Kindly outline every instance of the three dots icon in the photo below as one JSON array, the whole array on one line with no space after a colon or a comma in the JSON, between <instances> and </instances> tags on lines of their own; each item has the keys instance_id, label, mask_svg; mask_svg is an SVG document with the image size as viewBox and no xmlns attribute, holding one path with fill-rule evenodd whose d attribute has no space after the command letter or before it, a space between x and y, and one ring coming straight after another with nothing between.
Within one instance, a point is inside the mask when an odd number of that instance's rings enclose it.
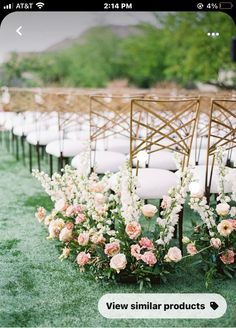
<instances>
[{"instance_id":1,"label":"three dots icon","mask_svg":"<svg viewBox=\"0 0 236 328\"><path fill-rule=\"evenodd\" d=\"M215 37L219 37L220 35L220 33L218 32L209 32L208 31L207 36L215 38Z\"/></svg>"}]
</instances>

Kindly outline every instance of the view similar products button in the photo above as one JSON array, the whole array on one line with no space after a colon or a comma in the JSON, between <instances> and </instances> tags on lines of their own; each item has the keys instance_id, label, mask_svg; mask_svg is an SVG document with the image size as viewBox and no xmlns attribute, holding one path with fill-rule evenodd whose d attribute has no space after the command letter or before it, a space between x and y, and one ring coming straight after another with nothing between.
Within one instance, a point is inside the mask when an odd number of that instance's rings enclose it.
<instances>
[{"instance_id":1,"label":"view similar products button","mask_svg":"<svg viewBox=\"0 0 236 328\"><path fill-rule=\"evenodd\" d=\"M200 294L187 293L185 294L140 294L130 294L126 293L124 294L106 294L101 297L98 304L98 308L101 315L107 318L121 319L124 318L144 318L148 319L159 318L206 318L212 319L222 317L226 311L227 307L226 300L219 294L210 293Z\"/></svg>"}]
</instances>

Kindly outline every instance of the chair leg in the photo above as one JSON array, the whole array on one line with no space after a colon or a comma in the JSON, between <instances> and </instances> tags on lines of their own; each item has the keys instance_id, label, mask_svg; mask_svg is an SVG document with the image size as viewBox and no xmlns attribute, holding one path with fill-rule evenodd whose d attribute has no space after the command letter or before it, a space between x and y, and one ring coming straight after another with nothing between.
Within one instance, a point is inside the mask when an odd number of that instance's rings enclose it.
<instances>
[{"instance_id":1,"label":"chair leg","mask_svg":"<svg viewBox=\"0 0 236 328\"><path fill-rule=\"evenodd\" d=\"M207 187L206 190L206 196L207 204L211 203L210 202L210 187Z\"/></svg>"},{"instance_id":2,"label":"chair leg","mask_svg":"<svg viewBox=\"0 0 236 328\"><path fill-rule=\"evenodd\" d=\"M179 214L179 221L178 225L179 229L179 247L181 250L182 252L183 250L183 240L182 242L183 236L183 215L184 211L183 208Z\"/></svg>"},{"instance_id":3,"label":"chair leg","mask_svg":"<svg viewBox=\"0 0 236 328\"><path fill-rule=\"evenodd\" d=\"M58 170L60 174L61 172L62 167L63 169L63 163L64 159L61 151L60 157L58 159Z\"/></svg>"},{"instance_id":4,"label":"chair leg","mask_svg":"<svg viewBox=\"0 0 236 328\"><path fill-rule=\"evenodd\" d=\"M13 131L12 129L10 134L9 132L9 151L11 151L14 155L15 147L15 143L16 137L13 133Z\"/></svg>"},{"instance_id":5,"label":"chair leg","mask_svg":"<svg viewBox=\"0 0 236 328\"><path fill-rule=\"evenodd\" d=\"M16 147L16 160L19 160L19 141L17 136L15 137Z\"/></svg>"},{"instance_id":6,"label":"chair leg","mask_svg":"<svg viewBox=\"0 0 236 328\"><path fill-rule=\"evenodd\" d=\"M31 174L32 172L32 146L29 142L29 168Z\"/></svg>"},{"instance_id":7,"label":"chair leg","mask_svg":"<svg viewBox=\"0 0 236 328\"><path fill-rule=\"evenodd\" d=\"M36 147L37 157L38 170L41 171L40 155L40 147L38 143L37 143Z\"/></svg>"},{"instance_id":8,"label":"chair leg","mask_svg":"<svg viewBox=\"0 0 236 328\"><path fill-rule=\"evenodd\" d=\"M25 165L25 136L21 136L21 141L22 155L23 159L22 157L23 160L23 164Z\"/></svg>"},{"instance_id":9,"label":"chair leg","mask_svg":"<svg viewBox=\"0 0 236 328\"><path fill-rule=\"evenodd\" d=\"M49 157L50 167L50 176L54 175L53 174L53 157L50 153Z\"/></svg>"},{"instance_id":10,"label":"chair leg","mask_svg":"<svg viewBox=\"0 0 236 328\"><path fill-rule=\"evenodd\" d=\"M10 152L10 148L9 137L9 132L7 131L6 130L4 138L5 140L6 149L9 153Z\"/></svg>"}]
</instances>

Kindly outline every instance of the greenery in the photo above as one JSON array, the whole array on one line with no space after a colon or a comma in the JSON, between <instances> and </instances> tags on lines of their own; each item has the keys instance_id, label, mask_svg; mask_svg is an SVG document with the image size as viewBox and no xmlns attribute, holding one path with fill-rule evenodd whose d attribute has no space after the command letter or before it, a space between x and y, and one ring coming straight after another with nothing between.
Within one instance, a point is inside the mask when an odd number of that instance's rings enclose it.
<instances>
[{"instance_id":1,"label":"greenery","mask_svg":"<svg viewBox=\"0 0 236 328\"><path fill-rule=\"evenodd\" d=\"M95 87L104 87L110 81L117 79L127 79L130 84L145 88L152 86L161 81L171 81L186 87L192 86L199 81L203 82L216 81L220 70L235 70L235 64L231 63L230 52L230 42L235 33L235 25L232 19L224 13L199 13L172 13L168 15L154 13L157 22L156 26L148 24L138 24L136 33L131 33L124 37L118 37L110 27L101 27L93 28L84 35L82 39L68 48L61 50L32 55L21 55L14 52L8 61L2 65L3 76L1 81L2 85L13 85L17 83L26 86L46 86ZM209 38L206 32L219 31L221 36L214 38Z\"/></svg>"},{"instance_id":2,"label":"greenery","mask_svg":"<svg viewBox=\"0 0 236 328\"><path fill-rule=\"evenodd\" d=\"M38 182L31 176L27 168L20 162L16 162L12 154L7 153L4 147L0 146L1 155L0 170L0 183L2 187L0 191L1 202L0 213L0 261L1 265L0 286L0 327L7 327L99 327L145 327L149 326L158 327L236 327L235 309L236 305L236 284L227 279L215 281L206 291L204 283L204 274L197 265L189 271L189 265L184 266L184 271L169 277L167 284L155 285L151 289L144 286L144 292L161 293L196 293L209 292L218 293L225 297L228 304L227 311L223 317L216 320L203 319L199 320L185 320L181 319L175 320L109 320L104 318L99 314L97 306L101 296L107 293L132 293L139 292L139 286L113 283L97 283L88 279L88 276L78 272L78 266L68 261L60 262L57 258L60 254L54 244L45 239L45 230L37 221L34 216L35 208L41 203L49 211L52 207L52 203L39 186ZM190 231L191 219L195 220L186 207L185 230ZM45 170L49 165L45 163Z\"/></svg>"}]
</instances>

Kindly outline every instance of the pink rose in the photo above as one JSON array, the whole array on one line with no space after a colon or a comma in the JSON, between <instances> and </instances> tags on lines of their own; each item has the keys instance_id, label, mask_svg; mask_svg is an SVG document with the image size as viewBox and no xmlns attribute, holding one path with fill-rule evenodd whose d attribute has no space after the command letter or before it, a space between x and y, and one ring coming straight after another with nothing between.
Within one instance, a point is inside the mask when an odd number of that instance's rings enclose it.
<instances>
[{"instance_id":1,"label":"pink rose","mask_svg":"<svg viewBox=\"0 0 236 328\"><path fill-rule=\"evenodd\" d=\"M60 212L66 211L66 210L68 207L69 206L65 200L66 199L62 199L58 200L55 204L55 209L57 212L61 211Z\"/></svg>"},{"instance_id":2,"label":"pink rose","mask_svg":"<svg viewBox=\"0 0 236 328\"><path fill-rule=\"evenodd\" d=\"M76 260L76 261L78 265L83 267L84 266L88 263L91 258L91 255L89 253L83 252L81 252L77 255Z\"/></svg>"},{"instance_id":3,"label":"pink rose","mask_svg":"<svg viewBox=\"0 0 236 328\"><path fill-rule=\"evenodd\" d=\"M69 228L66 225L61 231L59 235L59 240L63 242L68 242L72 240L72 235L73 229Z\"/></svg>"},{"instance_id":4,"label":"pink rose","mask_svg":"<svg viewBox=\"0 0 236 328\"><path fill-rule=\"evenodd\" d=\"M49 238L55 238L59 237L59 235L61 231L64 227L65 226L65 222L61 219L56 219L51 221L48 227L49 234Z\"/></svg>"},{"instance_id":5,"label":"pink rose","mask_svg":"<svg viewBox=\"0 0 236 328\"><path fill-rule=\"evenodd\" d=\"M82 207L79 205L70 205L66 210L66 216L71 217L69 216L73 216L82 212Z\"/></svg>"},{"instance_id":6,"label":"pink rose","mask_svg":"<svg viewBox=\"0 0 236 328\"><path fill-rule=\"evenodd\" d=\"M124 270L127 264L127 260L125 254L120 253L115 255L111 258L110 263L110 267L115 270L116 270L117 274L118 273L122 270Z\"/></svg>"},{"instance_id":7,"label":"pink rose","mask_svg":"<svg viewBox=\"0 0 236 328\"><path fill-rule=\"evenodd\" d=\"M105 243L105 239L103 235L101 234L94 234L91 238L92 243L97 244L103 244Z\"/></svg>"},{"instance_id":8,"label":"pink rose","mask_svg":"<svg viewBox=\"0 0 236 328\"><path fill-rule=\"evenodd\" d=\"M89 240L89 234L87 232L83 232L79 234L78 239L78 244L81 246L86 246L88 244Z\"/></svg>"},{"instance_id":9,"label":"pink rose","mask_svg":"<svg viewBox=\"0 0 236 328\"><path fill-rule=\"evenodd\" d=\"M221 236L228 237L226 236L230 235L233 230L234 230L233 227L232 223L228 220L223 220L217 225L217 229Z\"/></svg>"},{"instance_id":10,"label":"pink rose","mask_svg":"<svg viewBox=\"0 0 236 328\"><path fill-rule=\"evenodd\" d=\"M229 221L232 225L233 229L236 230L236 219L230 219L226 220Z\"/></svg>"},{"instance_id":11,"label":"pink rose","mask_svg":"<svg viewBox=\"0 0 236 328\"><path fill-rule=\"evenodd\" d=\"M229 212L230 210L230 206L226 203L219 203L216 207L216 211L219 216L226 216Z\"/></svg>"},{"instance_id":12,"label":"pink rose","mask_svg":"<svg viewBox=\"0 0 236 328\"><path fill-rule=\"evenodd\" d=\"M153 243L150 239L146 237L142 237L139 242L140 246L144 248L146 248L150 250L152 250L154 247Z\"/></svg>"},{"instance_id":13,"label":"pink rose","mask_svg":"<svg viewBox=\"0 0 236 328\"><path fill-rule=\"evenodd\" d=\"M131 255L135 257L137 259L135 260L139 260L141 259L141 255L140 253L141 249L139 245L137 244L135 244L131 246Z\"/></svg>"},{"instance_id":14,"label":"pink rose","mask_svg":"<svg viewBox=\"0 0 236 328\"><path fill-rule=\"evenodd\" d=\"M75 225L71 222L67 222L66 224L66 228L72 230L73 230L74 226Z\"/></svg>"},{"instance_id":15,"label":"pink rose","mask_svg":"<svg viewBox=\"0 0 236 328\"><path fill-rule=\"evenodd\" d=\"M67 207L66 212L66 216L69 217L73 215L74 215L74 207L75 206L71 205Z\"/></svg>"},{"instance_id":16,"label":"pink rose","mask_svg":"<svg viewBox=\"0 0 236 328\"><path fill-rule=\"evenodd\" d=\"M46 215L46 211L43 207L39 207L37 210L36 214L35 212L35 217L37 218L39 222L41 222L45 219Z\"/></svg>"},{"instance_id":17,"label":"pink rose","mask_svg":"<svg viewBox=\"0 0 236 328\"><path fill-rule=\"evenodd\" d=\"M78 224L85 222L87 218L86 217L85 215L81 213L81 214L78 215L75 219L75 223Z\"/></svg>"},{"instance_id":18,"label":"pink rose","mask_svg":"<svg viewBox=\"0 0 236 328\"><path fill-rule=\"evenodd\" d=\"M165 261L168 262L179 262L182 258L181 250L178 247L174 246L176 247L171 247L168 251L168 252L165 257Z\"/></svg>"},{"instance_id":19,"label":"pink rose","mask_svg":"<svg viewBox=\"0 0 236 328\"><path fill-rule=\"evenodd\" d=\"M126 225L126 229L125 230L130 239L135 239L140 235L141 231L141 226L138 222L134 221L131 222L130 222Z\"/></svg>"},{"instance_id":20,"label":"pink rose","mask_svg":"<svg viewBox=\"0 0 236 328\"><path fill-rule=\"evenodd\" d=\"M165 196L164 194L163 199L161 203L161 207L162 209L166 209L170 207L171 203L171 197L170 197L166 195Z\"/></svg>"},{"instance_id":21,"label":"pink rose","mask_svg":"<svg viewBox=\"0 0 236 328\"><path fill-rule=\"evenodd\" d=\"M233 250L229 249L225 251L220 257L221 261L225 264L233 264L234 262L234 255L235 255Z\"/></svg>"},{"instance_id":22,"label":"pink rose","mask_svg":"<svg viewBox=\"0 0 236 328\"><path fill-rule=\"evenodd\" d=\"M141 256L142 261L149 265L150 266L152 266L156 264L157 260L157 259L153 252L152 251L148 251L146 252L142 255Z\"/></svg>"},{"instance_id":23,"label":"pink rose","mask_svg":"<svg viewBox=\"0 0 236 328\"><path fill-rule=\"evenodd\" d=\"M218 249L221 247L221 240L218 238L211 238L210 243L213 248Z\"/></svg>"},{"instance_id":24,"label":"pink rose","mask_svg":"<svg viewBox=\"0 0 236 328\"><path fill-rule=\"evenodd\" d=\"M187 248L188 255L189 254L192 256L196 254L198 253L196 252L198 252L196 247L193 243L189 243L186 248Z\"/></svg>"},{"instance_id":25,"label":"pink rose","mask_svg":"<svg viewBox=\"0 0 236 328\"><path fill-rule=\"evenodd\" d=\"M143 214L146 218L151 218L155 215L157 211L157 207L153 205L149 204L144 205L141 209Z\"/></svg>"},{"instance_id":26,"label":"pink rose","mask_svg":"<svg viewBox=\"0 0 236 328\"><path fill-rule=\"evenodd\" d=\"M70 248L66 247L63 249L62 256L64 258L68 258L70 253Z\"/></svg>"},{"instance_id":27,"label":"pink rose","mask_svg":"<svg viewBox=\"0 0 236 328\"><path fill-rule=\"evenodd\" d=\"M120 251L120 246L119 242L113 242L109 243L105 245L105 249L104 251L106 255L110 257L115 255L119 253Z\"/></svg>"}]
</instances>

